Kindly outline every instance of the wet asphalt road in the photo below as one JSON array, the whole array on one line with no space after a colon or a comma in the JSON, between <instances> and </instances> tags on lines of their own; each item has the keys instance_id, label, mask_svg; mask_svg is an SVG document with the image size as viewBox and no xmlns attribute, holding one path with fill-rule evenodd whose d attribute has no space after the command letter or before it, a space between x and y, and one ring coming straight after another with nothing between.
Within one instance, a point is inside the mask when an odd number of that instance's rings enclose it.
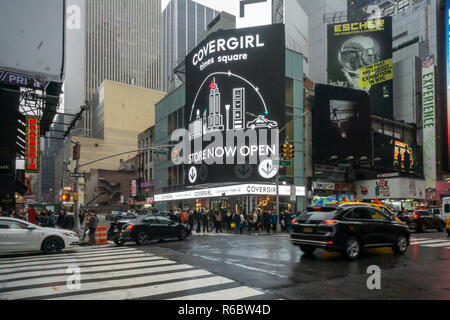
<instances>
[{"instance_id":1,"label":"wet asphalt road","mask_svg":"<svg viewBox=\"0 0 450 320\"><path fill-rule=\"evenodd\" d=\"M369 249L356 261L348 261L338 253L317 250L313 256L303 255L299 248L290 244L288 234L233 235L225 234L196 235L196 233L186 241L168 241L149 244L138 248L146 252L156 254L177 261L195 266L234 280L244 285L265 291L267 299L292 299L296 300L313 299L450 299L450 251L446 246L434 247L426 247L419 244L412 244L404 256L395 255L390 248ZM368 290L367 285L368 274L367 269L371 264L381 267L381 290ZM431 239L441 239L444 246L447 240L450 249L450 240L445 233L429 232L417 234L412 232L412 238Z\"/></svg>"}]
</instances>

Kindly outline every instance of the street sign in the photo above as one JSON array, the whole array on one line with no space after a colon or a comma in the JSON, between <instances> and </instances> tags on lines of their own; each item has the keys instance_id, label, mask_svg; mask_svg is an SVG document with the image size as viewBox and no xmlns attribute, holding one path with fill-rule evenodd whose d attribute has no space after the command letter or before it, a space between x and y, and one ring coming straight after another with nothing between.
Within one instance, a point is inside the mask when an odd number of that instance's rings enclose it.
<instances>
[{"instance_id":1,"label":"street sign","mask_svg":"<svg viewBox=\"0 0 450 320\"><path fill-rule=\"evenodd\" d=\"M152 150L153 158L154 160L158 160L165 161L168 159L168 152L165 150Z\"/></svg>"},{"instance_id":2,"label":"street sign","mask_svg":"<svg viewBox=\"0 0 450 320\"><path fill-rule=\"evenodd\" d=\"M70 173L71 178L85 178L85 172L81 172L79 173Z\"/></svg>"},{"instance_id":3,"label":"street sign","mask_svg":"<svg viewBox=\"0 0 450 320\"><path fill-rule=\"evenodd\" d=\"M272 160L272 164L276 166L283 167L288 167L292 166L292 161L290 160Z\"/></svg>"}]
</instances>

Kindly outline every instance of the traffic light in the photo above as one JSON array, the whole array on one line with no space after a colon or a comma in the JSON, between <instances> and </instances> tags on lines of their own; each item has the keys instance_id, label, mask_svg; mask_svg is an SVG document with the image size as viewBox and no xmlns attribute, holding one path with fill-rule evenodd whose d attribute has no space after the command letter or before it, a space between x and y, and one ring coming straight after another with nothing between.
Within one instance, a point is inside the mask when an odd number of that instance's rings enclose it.
<instances>
[{"instance_id":1,"label":"traffic light","mask_svg":"<svg viewBox=\"0 0 450 320\"><path fill-rule=\"evenodd\" d=\"M284 144L283 145L283 158L287 159L288 155L288 144L286 143Z\"/></svg>"},{"instance_id":2,"label":"traffic light","mask_svg":"<svg viewBox=\"0 0 450 320\"><path fill-rule=\"evenodd\" d=\"M78 201L78 193L74 193L73 195L73 199L74 201Z\"/></svg>"},{"instance_id":3,"label":"traffic light","mask_svg":"<svg viewBox=\"0 0 450 320\"><path fill-rule=\"evenodd\" d=\"M66 202L70 200L70 194L62 194L62 201Z\"/></svg>"},{"instance_id":4,"label":"traffic light","mask_svg":"<svg viewBox=\"0 0 450 320\"><path fill-rule=\"evenodd\" d=\"M288 159L293 159L294 155L294 145L290 144L289 143L288 150Z\"/></svg>"}]
</instances>

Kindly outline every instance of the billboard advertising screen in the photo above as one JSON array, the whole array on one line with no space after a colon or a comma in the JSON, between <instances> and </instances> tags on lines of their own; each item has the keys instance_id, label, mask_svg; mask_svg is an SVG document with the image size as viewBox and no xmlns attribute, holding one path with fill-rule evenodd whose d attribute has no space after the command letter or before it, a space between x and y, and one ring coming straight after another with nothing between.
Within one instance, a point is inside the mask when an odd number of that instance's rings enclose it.
<instances>
[{"instance_id":1,"label":"billboard advertising screen","mask_svg":"<svg viewBox=\"0 0 450 320\"><path fill-rule=\"evenodd\" d=\"M42 0L38 1L22 0L0 1L0 39L2 39L0 54L0 70L16 72L10 75L14 81L18 76L22 84L34 83L36 79L20 76L20 74L32 76L43 76L45 80L59 82L63 80L65 13L65 1L59 0Z\"/></svg>"},{"instance_id":2,"label":"billboard advertising screen","mask_svg":"<svg viewBox=\"0 0 450 320\"><path fill-rule=\"evenodd\" d=\"M392 119L393 115L393 70L392 47L392 18L388 17L377 20L343 23L328 25L328 84L330 85L362 90L368 92L370 96L371 114Z\"/></svg>"},{"instance_id":3,"label":"billboard advertising screen","mask_svg":"<svg viewBox=\"0 0 450 320\"><path fill-rule=\"evenodd\" d=\"M414 175L421 175L423 168L423 164L422 147L413 143L407 143L398 139L389 136L374 132L374 158L378 160L374 162L377 168L407 173Z\"/></svg>"},{"instance_id":4,"label":"billboard advertising screen","mask_svg":"<svg viewBox=\"0 0 450 320\"><path fill-rule=\"evenodd\" d=\"M210 35L186 56L186 96L185 119L186 129L189 133L189 145L193 148L182 157L187 164L186 185L192 185L217 182L263 181L273 178L279 170L270 161L263 158L278 155L279 149L278 143L282 138L277 131L285 126L285 38L284 25L280 24L233 30L219 31ZM233 134L241 137L234 139Z\"/></svg>"},{"instance_id":5,"label":"billboard advertising screen","mask_svg":"<svg viewBox=\"0 0 450 320\"><path fill-rule=\"evenodd\" d=\"M371 154L370 137L370 102L368 94L365 91L317 84L315 88L315 93L313 115L313 153L315 161L327 160L334 156L341 160L351 156L358 159L364 156L370 158Z\"/></svg>"}]
</instances>

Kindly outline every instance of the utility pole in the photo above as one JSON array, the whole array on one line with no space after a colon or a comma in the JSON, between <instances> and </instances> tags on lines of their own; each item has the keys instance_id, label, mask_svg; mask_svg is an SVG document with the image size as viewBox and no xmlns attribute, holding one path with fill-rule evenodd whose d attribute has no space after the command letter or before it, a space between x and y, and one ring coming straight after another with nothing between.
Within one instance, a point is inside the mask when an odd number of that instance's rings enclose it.
<instances>
[{"instance_id":1,"label":"utility pole","mask_svg":"<svg viewBox=\"0 0 450 320\"><path fill-rule=\"evenodd\" d=\"M79 171L80 149L80 142L76 140L73 150L73 158L75 161L75 167L74 171L75 175L75 193L76 197L74 200L75 211L74 214L74 224L75 224L74 228L76 233L79 234L80 230L79 211Z\"/></svg>"}]
</instances>

